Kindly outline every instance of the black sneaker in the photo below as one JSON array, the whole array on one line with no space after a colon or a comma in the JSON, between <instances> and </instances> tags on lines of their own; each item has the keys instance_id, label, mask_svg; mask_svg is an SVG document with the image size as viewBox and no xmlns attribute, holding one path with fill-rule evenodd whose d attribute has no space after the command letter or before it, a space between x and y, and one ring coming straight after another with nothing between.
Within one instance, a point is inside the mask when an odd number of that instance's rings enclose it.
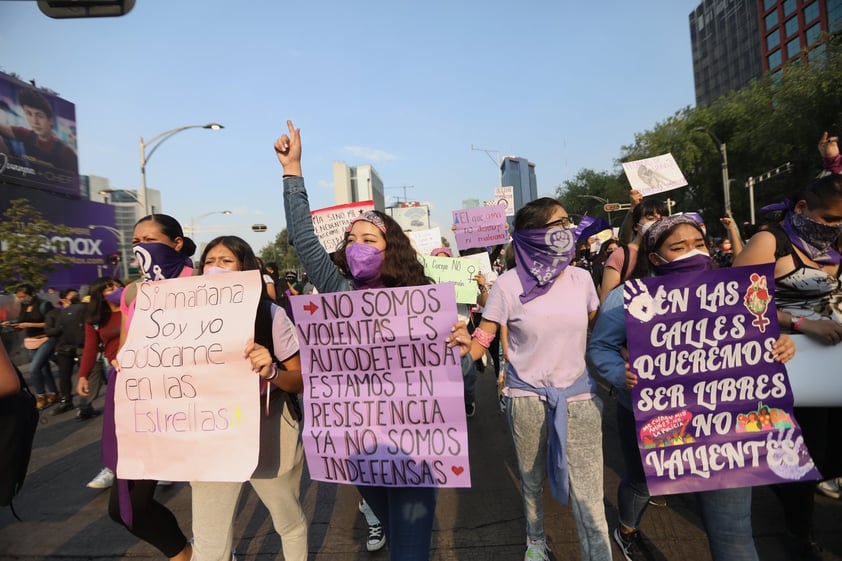
<instances>
[{"instance_id":1,"label":"black sneaker","mask_svg":"<svg viewBox=\"0 0 842 561\"><path fill-rule=\"evenodd\" d=\"M618 526L613 533L614 540L619 546L623 556L626 561L631 561L652 560L652 554L644 543L639 531L636 530L629 534L623 533Z\"/></svg>"},{"instance_id":2,"label":"black sneaker","mask_svg":"<svg viewBox=\"0 0 842 561\"><path fill-rule=\"evenodd\" d=\"M823 549L815 542L811 539L797 538L790 533L786 533L784 539L785 548L789 554L790 558L795 561L821 561L823 558L822 553Z\"/></svg>"},{"instance_id":3,"label":"black sneaker","mask_svg":"<svg viewBox=\"0 0 842 561\"><path fill-rule=\"evenodd\" d=\"M77 421L83 421L91 419L96 417L100 415L101 411L98 410L89 405L85 407L81 407L77 409L76 417Z\"/></svg>"},{"instance_id":4,"label":"black sneaker","mask_svg":"<svg viewBox=\"0 0 842 561\"><path fill-rule=\"evenodd\" d=\"M74 408L72 403L68 400L61 400L52 411L52 415L55 416L62 414L71 410Z\"/></svg>"},{"instance_id":5,"label":"black sneaker","mask_svg":"<svg viewBox=\"0 0 842 561\"><path fill-rule=\"evenodd\" d=\"M368 535L366 543L366 547L369 552L377 551L383 548L386 542L386 540L383 529L381 524L368 525Z\"/></svg>"}]
</instances>

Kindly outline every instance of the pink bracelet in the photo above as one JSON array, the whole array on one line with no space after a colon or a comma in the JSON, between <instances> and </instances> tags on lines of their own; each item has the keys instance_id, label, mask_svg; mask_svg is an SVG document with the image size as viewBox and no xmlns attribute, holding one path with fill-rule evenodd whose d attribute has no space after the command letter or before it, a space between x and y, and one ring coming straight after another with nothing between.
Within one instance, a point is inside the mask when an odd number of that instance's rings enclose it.
<instances>
[{"instance_id":1,"label":"pink bracelet","mask_svg":"<svg viewBox=\"0 0 842 561\"><path fill-rule=\"evenodd\" d=\"M489 348L495 336L494 334L485 331L477 327L472 334L473 339L477 341L480 345L487 349Z\"/></svg>"}]
</instances>

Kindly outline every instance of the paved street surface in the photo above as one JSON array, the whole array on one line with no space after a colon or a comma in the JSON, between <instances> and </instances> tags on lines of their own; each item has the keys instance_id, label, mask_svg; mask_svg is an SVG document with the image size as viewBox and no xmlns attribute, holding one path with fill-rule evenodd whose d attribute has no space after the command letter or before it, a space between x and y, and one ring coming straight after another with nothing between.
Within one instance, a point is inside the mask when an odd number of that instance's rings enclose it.
<instances>
[{"instance_id":1,"label":"paved street surface","mask_svg":"<svg viewBox=\"0 0 842 561\"><path fill-rule=\"evenodd\" d=\"M23 522L15 521L8 509L0 509L0 560L37 560L66 561L123 559L160 561L164 556L111 521L106 514L108 492L86 488L85 483L99 471L99 440L102 417L79 423L72 412L53 417L47 409L37 433L29 475L15 506ZM473 489L441 490L432 542L433 561L521 560L525 549L524 525L514 455L504 419L498 411L493 376L482 373L478 389L478 411L469 423ZM388 560L386 550L369 554L365 548L366 527L357 507L359 496L354 488L310 481L305 475L301 495L310 526L310 560ZM642 528L661 559L703 561L711 559L692 496L670 496L667 507L649 507ZM282 559L279 537L274 533L267 512L247 485L236 521L235 546L238 561ZM754 529L762 561L786 560L780 541L783 530L781 508L769 490L761 487L754 492ZM579 560L577 536L570 509L557 504L546 492L546 529L555 560ZM816 540L824 546L826 561L842 560L842 502L818 496ZM614 427L613 402L607 398L604 425L606 507L611 528L616 522L616 491L621 460ZM190 535L190 487L184 482L157 488L158 497L174 512L186 534ZM613 559L622 559L617 550Z\"/></svg>"}]
</instances>

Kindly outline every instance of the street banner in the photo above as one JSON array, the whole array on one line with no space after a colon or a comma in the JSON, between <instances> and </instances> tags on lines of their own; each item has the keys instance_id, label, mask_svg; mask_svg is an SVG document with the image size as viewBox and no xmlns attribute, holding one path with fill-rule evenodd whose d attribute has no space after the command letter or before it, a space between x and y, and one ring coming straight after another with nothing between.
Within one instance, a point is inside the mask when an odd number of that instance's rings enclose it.
<instances>
[{"instance_id":1,"label":"street banner","mask_svg":"<svg viewBox=\"0 0 842 561\"><path fill-rule=\"evenodd\" d=\"M310 476L312 480L359 485L405 487L471 487L461 361L457 348L448 348L446 340L457 317L454 286L445 284L296 296L291 298L300 343L305 392L303 441Z\"/></svg>"},{"instance_id":2,"label":"street banner","mask_svg":"<svg viewBox=\"0 0 842 561\"><path fill-rule=\"evenodd\" d=\"M638 190L643 196L647 196L685 186L687 182L670 152L660 156L622 163L625 174L632 188Z\"/></svg>"},{"instance_id":3,"label":"street banner","mask_svg":"<svg viewBox=\"0 0 842 561\"><path fill-rule=\"evenodd\" d=\"M442 246L442 238L439 226L425 230L411 231L406 231L407 235L410 239L417 252L422 255L430 255L433 250Z\"/></svg>"},{"instance_id":4,"label":"street banner","mask_svg":"<svg viewBox=\"0 0 842 561\"><path fill-rule=\"evenodd\" d=\"M625 283L624 292L630 370L639 376L631 395L638 433L638 443L650 493L658 495L819 479L819 474L807 450L793 412L793 396L785 366L773 360L771 349L780 332L773 295L773 264L631 280Z\"/></svg>"},{"instance_id":5,"label":"street banner","mask_svg":"<svg viewBox=\"0 0 842 561\"><path fill-rule=\"evenodd\" d=\"M477 303L478 289L478 284L473 277L480 271L478 262L465 258L460 258L425 256L420 257L424 266L425 275L437 283L451 282L455 285L456 295L456 302L473 305Z\"/></svg>"},{"instance_id":6,"label":"street banner","mask_svg":"<svg viewBox=\"0 0 842 561\"><path fill-rule=\"evenodd\" d=\"M462 250L477 247L487 247L507 243L509 239L507 227L505 209L500 205L495 205L452 211L453 215L454 234L456 239L457 249Z\"/></svg>"},{"instance_id":7,"label":"street banner","mask_svg":"<svg viewBox=\"0 0 842 561\"><path fill-rule=\"evenodd\" d=\"M344 239L345 229L353 218L366 211L374 210L374 201L362 201L328 207L311 211L315 232L321 244L328 253L333 253Z\"/></svg>"},{"instance_id":8,"label":"street banner","mask_svg":"<svg viewBox=\"0 0 842 561\"><path fill-rule=\"evenodd\" d=\"M250 479L258 461L260 424L260 379L242 353L253 336L256 312L261 292L261 278L258 270L207 276L197 276L138 283L136 305L125 343L118 355L120 370L108 384L115 383L115 416L118 451L117 475L121 478L184 481L245 481Z\"/></svg>"}]
</instances>

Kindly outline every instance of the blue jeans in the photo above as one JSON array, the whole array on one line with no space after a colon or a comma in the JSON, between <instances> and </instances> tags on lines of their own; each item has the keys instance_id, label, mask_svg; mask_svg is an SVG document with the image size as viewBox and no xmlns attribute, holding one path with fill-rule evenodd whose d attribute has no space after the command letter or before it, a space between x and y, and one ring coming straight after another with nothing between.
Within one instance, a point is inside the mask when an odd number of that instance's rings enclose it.
<instances>
[{"instance_id":1,"label":"blue jeans","mask_svg":"<svg viewBox=\"0 0 842 561\"><path fill-rule=\"evenodd\" d=\"M383 525L389 546L390 561L428 561L432 529L435 516L437 489L428 487L385 487L357 486L358 490Z\"/></svg>"},{"instance_id":2,"label":"blue jeans","mask_svg":"<svg viewBox=\"0 0 842 561\"><path fill-rule=\"evenodd\" d=\"M45 395L45 387L51 393L57 393L57 387L54 379L50 361L57 343L57 339L51 337L37 349L30 351L31 360L29 369L30 377L35 389L35 393L39 395Z\"/></svg>"},{"instance_id":3,"label":"blue jeans","mask_svg":"<svg viewBox=\"0 0 842 561\"><path fill-rule=\"evenodd\" d=\"M759 561L753 539L751 520L751 487L700 492L696 494L713 561ZM625 463L625 474L618 489L618 517L621 524L630 529L637 529L648 504L649 495L636 438L636 427L633 413L618 402L617 407L618 432Z\"/></svg>"}]
</instances>

